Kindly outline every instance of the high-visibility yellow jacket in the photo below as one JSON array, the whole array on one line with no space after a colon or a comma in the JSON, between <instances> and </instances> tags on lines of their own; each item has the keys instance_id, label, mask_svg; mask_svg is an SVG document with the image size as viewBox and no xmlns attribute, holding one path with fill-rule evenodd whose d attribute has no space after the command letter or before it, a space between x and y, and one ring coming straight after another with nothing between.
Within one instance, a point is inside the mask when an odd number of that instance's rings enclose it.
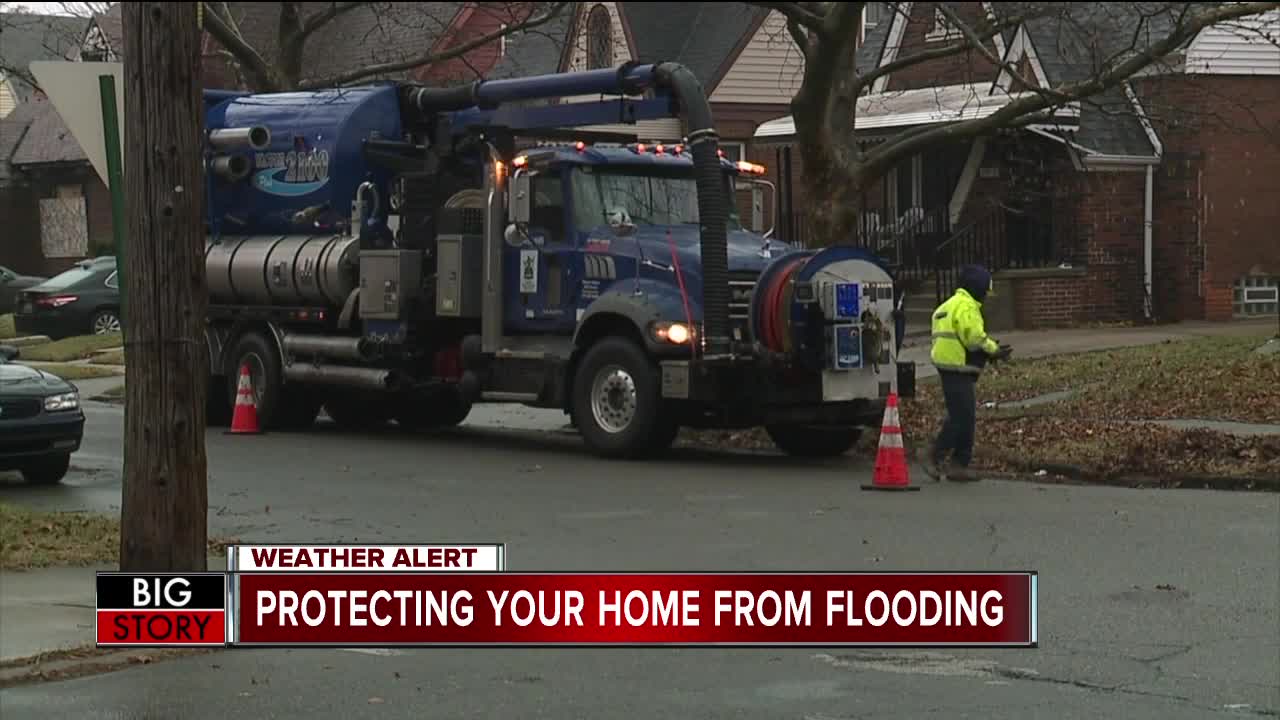
<instances>
[{"instance_id":1,"label":"high-visibility yellow jacket","mask_svg":"<svg viewBox=\"0 0 1280 720\"><path fill-rule=\"evenodd\" d=\"M966 290L958 289L955 294L936 309L932 317L932 341L931 360L937 369L976 374L980 374L989 356L999 352L1000 345L986 334L980 303Z\"/></svg>"}]
</instances>

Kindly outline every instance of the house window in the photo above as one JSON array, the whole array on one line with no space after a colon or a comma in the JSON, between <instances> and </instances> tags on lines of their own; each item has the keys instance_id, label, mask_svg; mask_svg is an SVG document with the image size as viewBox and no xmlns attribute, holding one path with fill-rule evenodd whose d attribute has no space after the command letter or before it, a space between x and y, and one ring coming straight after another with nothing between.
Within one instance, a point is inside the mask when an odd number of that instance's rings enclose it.
<instances>
[{"instance_id":1,"label":"house window","mask_svg":"<svg viewBox=\"0 0 1280 720\"><path fill-rule=\"evenodd\" d=\"M1237 280L1233 293L1233 309L1236 316L1256 316L1280 313L1280 277L1246 276Z\"/></svg>"},{"instance_id":2,"label":"house window","mask_svg":"<svg viewBox=\"0 0 1280 720\"><path fill-rule=\"evenodd\" d=\"M864 27L869 30L886 21L890 16L891 10L888 3L866 3L864 7Z\"/></svg>"},{"instance_id":3,"label":"house window","mask_svg":"<svg viewBox=\"0 0 1280 720\"><path fill-rule=\"evenodd\" d=\"M742 160L746 159L745 144L740 142L721 142L718 147L723 150L725 159L735 163Z\"/></svg>"},{"instance_id":4,"label":"house window","mask_svg":"<svg viewBox=\"0 0 1280 720\"><path fill-rule=\"evenodd\" d=\"M587 70L610 68L613 64L613 44L612 21L608 10L601 4L597 4L590 12L587 25Z\"/></svg>"},{"instance_id":5,"label":"house window","mask_svg":"<svg viewBox=\"0 0 1280 720\"><path fill-rule=\"evenodd\" d=\"M933 28L925 35L926 42L934 42L950 40L960 37L960 34L957 29L953 27L941 9L935 8Z\"/></svg>"}]
</instances>

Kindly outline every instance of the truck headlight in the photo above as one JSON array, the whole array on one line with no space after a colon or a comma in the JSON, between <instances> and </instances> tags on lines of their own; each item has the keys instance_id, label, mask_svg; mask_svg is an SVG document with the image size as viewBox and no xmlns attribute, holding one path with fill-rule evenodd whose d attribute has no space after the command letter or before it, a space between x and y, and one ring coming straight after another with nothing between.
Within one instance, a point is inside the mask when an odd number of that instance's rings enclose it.
<instances>
[{"instance_id":1,"label":"truck headlight","mask_svg":"<svg viewBox=\"0 0 1280 720\"><path fill-rule=\"evenodd\" d=\"M676 322L657 322L652 324L650 330L653 338L659 342L680 345L688 344L694 335L693 330L687 324Z\"/></svg>"},{"instance_id":2,"label":"truck headlight","mask_svg":"<svg viewBox=\"0 0 1280 720\"><path fill-rule=\"evenodd\" d=\"M47 412L64 411L77 409L80 405L78 392L71 392L47 397L44 402L44 407Z\"/></svg>"}]
</instances>

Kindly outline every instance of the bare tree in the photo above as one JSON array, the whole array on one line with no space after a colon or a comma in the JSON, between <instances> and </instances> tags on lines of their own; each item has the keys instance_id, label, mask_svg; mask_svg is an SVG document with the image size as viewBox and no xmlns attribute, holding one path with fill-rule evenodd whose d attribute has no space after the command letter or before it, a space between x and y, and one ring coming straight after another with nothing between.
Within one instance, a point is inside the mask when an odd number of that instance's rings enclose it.
<instances>
[{"instance_id":1,"label":"bare tree","mask_svg":"<svg viewBox=\"0 0 1280 720\"><path fill-rule=\"evenodd\" d=\"M1089 101L1158 66L1185 48L1201 31L1214 26L1236 26L1239 32L1257 32L1246 20L1280 7L1279 2L1201 3L1106 3L1113 12L1117 5L1137 21L1132 32L1105 37L1080 22L1080 13L1096 5L1092 3L996 3L997 12L976 20L959 9L964 3L935 3L936 11L955 32L946 42L925 44L900 43L893 61L859 72L855 60L865 2L752 2L784 15L788 32L805 57L800 87L791 102L810 222L817 238L840 239L854 236L861 192L882 178L889 169L907 157L943 143L976 137L1000 129L1033 123L1058 108ZM1021 91L1007 104L985 117L907 130L866 151L860 148L853 126L859 100L882 78L960 55L1010 73ZM1086 73L1051 87L1041 87L993 50L992 39L1029 22L1054 24L1089 56ZM902 3L889 3L900 11Z\"/></svg>"},{"instance_id":2,"label":"bare tree","mask_svg":"<svg viewBox=\"0 0 1280 720\"><path fill-rule=\"evenodd\" d=\"M439 49L428 42L397 50L393 48L373 49L356 65L336 66L325 62L307 63L309 46L326 33L349 31L348 24L368 28L365 37L348 38L355 42L366 41L390 30L408 31L423 39L444 36L464 3L381 3L373 2L285 3L259 3L256 12L263 12L263 6L270 6L272 33L246 24L250 3L203 2L206 29L221 47L218 52L231 63L245 87L262 92L342 86L410 71L422 71L457 58L465 63L468 54L514 34L532 32L570 11L574 3L479 3L471 12L486 14L490 30L460 39Z\"/></svg>"},{"instance_id":3,"label":"bare tree","mask_svg":"<svg viewBox=\"0 0 1280 720\"><path fill-rule=\"evenodd\" d=\"M127 283L125 454L120 559L121 569L135 571L189 571L206 569L207 527L207 465L204 415L209 358L203 335L207 298L203 257L203 181L200 155L189 150L200 146L202 131L199 34L196 5L192 3L130 2L123 9L126 44L124 60L127 210L129 246L126 277L152 280Z\"/></svg>"}]
</instances>

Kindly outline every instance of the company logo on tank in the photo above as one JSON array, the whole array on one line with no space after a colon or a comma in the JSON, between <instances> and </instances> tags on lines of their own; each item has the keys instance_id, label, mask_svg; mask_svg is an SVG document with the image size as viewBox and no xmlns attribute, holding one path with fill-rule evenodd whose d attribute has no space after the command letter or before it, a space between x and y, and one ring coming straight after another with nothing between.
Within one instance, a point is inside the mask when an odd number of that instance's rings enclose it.
<instances>
[{"instance_id":1,"label":"company logo on tank","mask_svg":"<svg viewBox=\"0 0 1280 720\"><path fill-rule=\"evenodd\" d=\"M313 150L308 151L272 152L257 153L254 157L254 164L257 169L255 176L255 186L263 192L279 196L294 197L310 194L324 187L329 179L329 153L325 150Z\"/></svg>"}]
</instances>

